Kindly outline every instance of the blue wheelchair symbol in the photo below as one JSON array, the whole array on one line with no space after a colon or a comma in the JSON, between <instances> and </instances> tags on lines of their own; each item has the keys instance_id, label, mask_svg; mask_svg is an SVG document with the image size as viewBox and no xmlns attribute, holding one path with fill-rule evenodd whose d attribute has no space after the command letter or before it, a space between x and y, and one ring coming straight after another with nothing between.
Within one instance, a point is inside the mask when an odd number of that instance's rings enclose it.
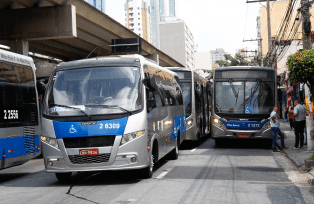
<instances>
[{"instance_id":1,"label":"blue wheelchair symbol","mask_svg":"<svg viewBox=\"0 0 314 204\"><path fill-rule=\"evenodd\" d=\"M245 110L245 114L251 114L251 109L250 108L246 108Z\"/></svg>"}]
</instances>

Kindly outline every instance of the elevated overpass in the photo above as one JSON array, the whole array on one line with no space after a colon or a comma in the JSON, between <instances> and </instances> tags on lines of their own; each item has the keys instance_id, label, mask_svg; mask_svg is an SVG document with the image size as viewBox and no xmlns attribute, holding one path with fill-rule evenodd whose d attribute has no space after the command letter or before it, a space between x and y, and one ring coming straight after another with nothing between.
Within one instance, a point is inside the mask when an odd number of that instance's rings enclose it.
<instances>
[{"instance_id":1,"label":"elevated overpass","mask_svg":"<svg viewBox=\"0 0 314 204\"><path fill-rule=\"evenodd\" d=\"M0 0L0 44L9 46L11 51L26 55L30 52L36 53L56 58L67 61L85 58L96 46L103 45L110 45L112 39L131 38L140 37L104 13L82 0ZM142 55L152 59L158 61L161 66L181 67L184 66L142 38ZM111 48L104 48L100 50L100 56L106 56L111 54ZM98 52L96 49L92 56L96 56Z\"/></svg>"}]
</instances>

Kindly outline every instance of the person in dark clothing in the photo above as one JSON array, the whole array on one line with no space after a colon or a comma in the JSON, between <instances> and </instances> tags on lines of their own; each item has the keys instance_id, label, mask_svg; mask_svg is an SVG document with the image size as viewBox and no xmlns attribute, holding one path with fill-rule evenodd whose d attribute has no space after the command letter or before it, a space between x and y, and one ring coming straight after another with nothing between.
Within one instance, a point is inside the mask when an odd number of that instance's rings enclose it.
<instances>
[{"instance_id":1,"label":"person in dark clothing","mask_svg":"<svg viewBox=\"0 0 314 204\"><path fill-rule=\"evenodd\" d=\"M294 126L293 116L294 114L294 109L292 106L291 109L288 114L289 118L290 126L290 130L293 130Z\"/></svg>"}]
</instances>

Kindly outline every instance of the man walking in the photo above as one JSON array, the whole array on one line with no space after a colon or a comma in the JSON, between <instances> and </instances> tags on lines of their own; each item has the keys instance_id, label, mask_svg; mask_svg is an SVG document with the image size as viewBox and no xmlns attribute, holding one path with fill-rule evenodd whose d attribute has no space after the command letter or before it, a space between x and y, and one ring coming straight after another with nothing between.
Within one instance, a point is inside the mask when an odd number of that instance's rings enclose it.
<instances>
[{"instance_id":1,"label":"man walking","mask_svg":"<svg viewBox=\"0 0 314 204\"><path fill-rule=\"evenodd\" d=\"M276 143L278 134L280 135L281 139L281 147L282 149L286 149L289 148L285 146L284 143L284 135L280 129L279 130L280 125L278 115L278 107L274 107L274 108L270 116L271 118L271 128L273 132L273 145L272 143L273 152L280 152L280 151L276 149Z\"/></svg>"},{"instance_id":2,"label":"man walking","mask_svg":"<svg viewBox=\"0 0 314 204\"><path fill-rule=\"evenodd\" d=\"M293 115L294 120L295 136L295 145L293 149L298 149L300 143L300 149L303 148L304 140L304 131L306 115L306 108L302 105L301 105L299 100L296 100L294 104L295 105L294 112L294 117Z\"/></svg>"}]
</instances>

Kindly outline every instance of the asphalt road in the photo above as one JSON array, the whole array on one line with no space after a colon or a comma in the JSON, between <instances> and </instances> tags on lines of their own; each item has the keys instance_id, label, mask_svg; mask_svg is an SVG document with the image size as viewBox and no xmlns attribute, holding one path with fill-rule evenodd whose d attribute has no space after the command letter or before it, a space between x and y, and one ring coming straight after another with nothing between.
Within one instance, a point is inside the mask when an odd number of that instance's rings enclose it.
<instances>
[{"instance_id":1,"label":"asphalt road","mask_svg":"<svg viewBox=\"0 0 314 204\"><path fill-rule=\"evenodd\" d=\"M178 160L161 160L155 167L154 178L145 180L139 179L139 174L135 171L98 172L88 173L75 173L72 182L65 184L58 182L54 174L45 173L42 158L37 158L20 166L0 171L0 203L73 203L77 204L84 203L118 203L122 204L133 203L159 203L163 204L170 203L248 203L280 203L289 204L306 203L310 204L314 203L314 187L306 183L302 175L282 153L273 153L268 145L259 141L240 142L230 142L223 146L217 147L212 139L207 139L198 147L195 143L187 142L182 144Z\"/></svg>"}]
</instances>

